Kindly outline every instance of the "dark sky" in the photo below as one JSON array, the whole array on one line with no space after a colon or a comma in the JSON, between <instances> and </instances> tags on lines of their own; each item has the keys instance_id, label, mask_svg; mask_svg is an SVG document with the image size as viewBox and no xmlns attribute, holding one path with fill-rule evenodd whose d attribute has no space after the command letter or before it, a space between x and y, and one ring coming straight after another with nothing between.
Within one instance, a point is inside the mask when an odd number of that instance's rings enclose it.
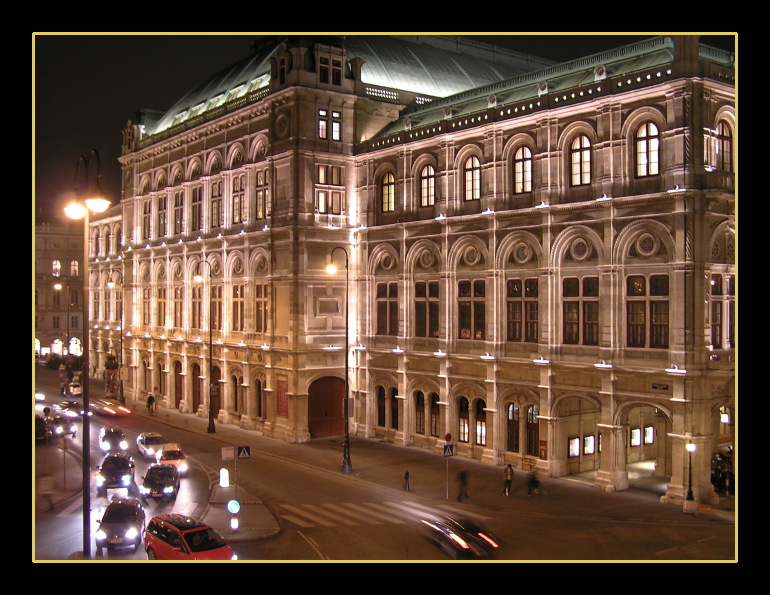
<instances>
[{"instance_id":1,"label":"dark sky","mask_svg":"<svg viewBox=\"0 0 770 595\"><path fill-rule=\"evenodd\" d=\"M136 111L146 108L167 109L189 90L220 70L248 54L250 45L257 35L212 34L208 35L153 34L113 34L107 35L38 33L33 38L33 149L35 213L43 207L48 220L60 214L63 207L62 194L72 190L79 156L86 156L95 148L99 155L106 190L114 201L119 200L120 169L117 159L120 153L123 127ZM465 36L556 61L577 58L649 37L654 34L591 34L569 35L513 34L467 35ZM713 45L729 49L734 37L706 39ZM92 183L96 172L96 163L92 160L88 173Z\"/></svg>"}]
</instances>

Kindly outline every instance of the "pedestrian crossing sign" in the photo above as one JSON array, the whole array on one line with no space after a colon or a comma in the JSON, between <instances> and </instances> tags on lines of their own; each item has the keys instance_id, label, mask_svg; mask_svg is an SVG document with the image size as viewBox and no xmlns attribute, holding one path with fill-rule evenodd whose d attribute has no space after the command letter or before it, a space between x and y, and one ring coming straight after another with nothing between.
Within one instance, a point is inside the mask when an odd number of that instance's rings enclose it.
<instances>
[{"instance_id":1,"label":"pedestrian crossing sign","mask_svg":"<svg viewBox=\"0 0 770 595\"><path fill-rule=\"evenodd\" d=\"M453 455L453 444L448 444L444 445L444 457L454 456Z\"/></svg>"},{"instance_id":2,"label":"pedestrian crossing sign","mask_svg":"<svg viewBox=\"0 0 770 595\"><path fill-rule=\"evenodd\" d=\"M239 446L238 449L238 456L237 454L238 459L249 459L250 457L250 447L248 446Z\"/></svg>"}]
</instances>

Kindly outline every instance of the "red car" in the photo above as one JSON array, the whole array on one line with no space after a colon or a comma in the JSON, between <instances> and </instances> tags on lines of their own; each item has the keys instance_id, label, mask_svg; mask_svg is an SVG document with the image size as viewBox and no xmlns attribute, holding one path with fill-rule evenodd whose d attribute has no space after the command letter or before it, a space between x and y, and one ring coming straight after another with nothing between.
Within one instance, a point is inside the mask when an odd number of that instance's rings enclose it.
<instances>
[{"instance_id":1,"label":"red car","mask_svg":"<svg viewBox=\"0 0 770 595\"><path fill-rule=\"evenodd\" d=\"M144 537L144 547L149 560L236 560L237 556L213 528L195 519L179 514L162 514L152 518L145 528Z\"/></svg>"}]
</instances>

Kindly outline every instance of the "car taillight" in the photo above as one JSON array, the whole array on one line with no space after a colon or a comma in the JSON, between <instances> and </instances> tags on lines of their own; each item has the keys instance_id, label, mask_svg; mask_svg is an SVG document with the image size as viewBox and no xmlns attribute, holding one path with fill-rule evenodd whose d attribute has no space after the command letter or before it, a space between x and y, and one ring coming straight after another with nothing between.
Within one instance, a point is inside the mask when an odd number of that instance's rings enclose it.
<instances>
[{"instance_id":1,"label":"car taillight","mask_svg":"<svg viewBox=\"0 0 770 595\"><path fill-rule=\"evenodd\" d=\"M467 543L460 537L456 534L451 532L450 537L450 538L456 542L461 548L465 549L469 549L469 547Z\"/></svg>"},{"instance_id":2,"label":"car taillight","mask_svg":"<svg viewBox=\"0 0 770 595\"><path fill-rule=\"evenodd\" d=\"M481 539L488 543L490 546L495 548L499 547L497 543L489 536L479 531L478 535Z\"/></svg>"}]
</instances>

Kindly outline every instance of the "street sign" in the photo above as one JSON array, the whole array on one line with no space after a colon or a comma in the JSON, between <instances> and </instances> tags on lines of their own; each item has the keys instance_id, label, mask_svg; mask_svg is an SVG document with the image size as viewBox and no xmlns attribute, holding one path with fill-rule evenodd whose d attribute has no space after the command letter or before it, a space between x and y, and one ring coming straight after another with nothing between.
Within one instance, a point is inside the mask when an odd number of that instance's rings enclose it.
<instances>
[{"instance_id":1,"label":"street sign","mask_svg":"<svg viewBox=\"0 0 770 595\"><path fill-rule=\"evenodd\" d=\"M445 436L445 440L448 444L449 443L452 441L452 437L451 433L447 433Z\"/></svg>"},{"instance_id":2,"label":"street sign","mask_svg":"<svg viewBox=\"0 0 770 595\"><path fill-rule=\"evenodd\" d=\"M235 457L235 448L233 447L222 447L221 450L222 456L222 460L233 460Z\"/></svg>"},{"instance_id":3,"label":"street sign","mask_svg":"<svg viewBox=\"0 0 770 595\"><path fill-rule=\"evenodd\" d=\"M238 459L249 459L250 457L250 447L248 446L238 446L237 449L238 455Z\"/></svg>"},{"instance_id":4,"label":"street sign","mask_svg":"<svg viewBox=\"0 0 770 595\"><path fill-rule=\"evenodd\" d=\"M447 444L443 446L444 450L444 457L449 457L454 455L453 448L454 444Z\"/></svg>"}]
</instances>

